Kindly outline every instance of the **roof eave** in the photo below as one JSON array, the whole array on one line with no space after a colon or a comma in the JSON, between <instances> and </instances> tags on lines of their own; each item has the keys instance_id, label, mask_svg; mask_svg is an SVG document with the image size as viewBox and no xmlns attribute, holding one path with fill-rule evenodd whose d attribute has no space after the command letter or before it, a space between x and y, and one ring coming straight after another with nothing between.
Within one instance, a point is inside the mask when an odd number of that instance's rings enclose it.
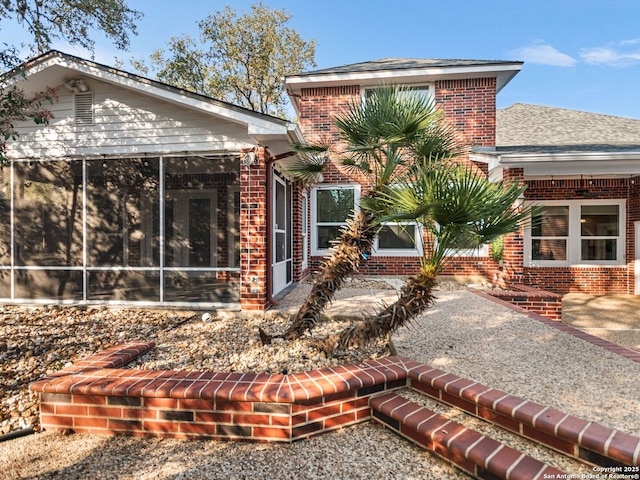
<instances>
[{"instance_id":1,"label":"roof eave","mask_svg":"<svg viewBox=\"0 0 640 480\"><path fill-rule=\"evenodd\" d=\"M362 72L328 73L293 75L285 78L285 83L288 89L294 92L298 92L303 88L313 88L323 86L354 85L376 85L388 83L403 83L407 84L450 79L477 78L487 78L494 77L498 78L497 91L501 90L522 68L522 61L504 64L463 66L429 67L401 69L393 69Z\"/></svg>"},{"instance_id":2,"label":"roof eave","mask_svg":"<svg viewBox=\"0 0 640 480\"><path fill-rule=\"evenodd\" d=\"M51 51L26 63L6 74L3 79L6 84L17 83L52 66L58 66L74 70L84 75L178 105L185 106L205 114L215 116L242 125L246 125L249 130L259 131L264 134L287 135L289 121L255 112L208 97L190 92L94 62L56 51Z\"/></svg>"},{"instance_id":3,"label":"roof eave","mask_svg":"<svg viewBox=\"0 0 640 480\"><path fill-rule=\"evenodd\" d=\"M499 169L522 168L525 177L547 177L551 175L565 176L586 175L617 176L640 175L640 151L634 152L577 152L555 153L502 153L495 151L471 151L470 160L487 164L490 170Z\"/></svg>"}]
</instances>

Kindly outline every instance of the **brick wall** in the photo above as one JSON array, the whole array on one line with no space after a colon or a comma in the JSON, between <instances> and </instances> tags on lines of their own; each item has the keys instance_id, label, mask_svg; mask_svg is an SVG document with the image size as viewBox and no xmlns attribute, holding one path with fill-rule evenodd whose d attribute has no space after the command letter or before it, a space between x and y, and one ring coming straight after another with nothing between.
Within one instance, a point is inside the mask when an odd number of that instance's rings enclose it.
<instances>
[{"instance_id":1,"label":"brick wall","mask_svg":"<svg viewBox=\"0 0 640 480\"><path fill-rule=\"evenodd\" d=\"M504 301L522 308L528 311L536 313L552 320L562 321L562 296L554 293L542 290L525 285L511 285L510 290L504 290L486 291L487 294Z\"/></svg>"},{"instance_id":2,"label":"brick wall","mask_svg":"<svg viewBox=\"0 0 640 480\"><path fill-rule=\"evenodd\" d=\"M470 146L495 146L496 112L496 78L480 78L476 79L444 80L436 82L435 89L436 102L445 113L446 118L450 120L464 137Z\"/></svg>"},{"instance_id":3,"label":"brick wall","mask_svg":"<svg viewBox=\"0 0 640 480\"><path fill-rule=\"evenodd\" d=\"M437 105L454 125L463 138L464 144L478 146L495 146L495 113L496 79L492 78L484 79L443 80L435 83L435 97ZM299 100L300 126L308 142L316 141L337 142L339 138L332 121L333 117L360 99L360 88L356 86L303 88ZM419 257L397 257L373 256L362 265L359 273L363 275L405 275L418 273L420 266ZM443 273L447 275L486 276L491 279L497 269L497 264L487 257L462 257L451 260ZM359 183L363 186L361 193L365 194L369 187L370 180L343 168L338 161L330 161L323 173L324 183ZM311 257L310 262L311 270L315 270L323 262L323 257ZM461 161L467 161L465 156Z\"/></svg>"},{"instance_id":4,"label":"brick wall","mask_svg":"<svg viewBox=\"0 0 640 480\"><path fill-rule=\"evenodd\" d=\"M240 247L241 275L240 298L242 311L265 310L267 306L267 271L268 265L267 244L267 187L266 152L261 148L256 151L256 162L250 168L241 163L240 178L240 199L241 203L240 222Z\"/></svg>"},{"instance_id":5,"label":"brick wall","mask_svg":"<svg viewBox=\"0 0 640 480\"><path fill-rule=\"evenodd\" d=\"M635 245L634 222L640 220L640 177L633 178L595 179L589 178L527 181L526 199L535 201L550 200L627 199L626 222L626 247L625 252L626 264L619 266L607 266L585 265L565 267L523 267L522 281L527 284L562 294L570 292L600 294L634 294L634 271Z\"/></svg>"}]
</instances>

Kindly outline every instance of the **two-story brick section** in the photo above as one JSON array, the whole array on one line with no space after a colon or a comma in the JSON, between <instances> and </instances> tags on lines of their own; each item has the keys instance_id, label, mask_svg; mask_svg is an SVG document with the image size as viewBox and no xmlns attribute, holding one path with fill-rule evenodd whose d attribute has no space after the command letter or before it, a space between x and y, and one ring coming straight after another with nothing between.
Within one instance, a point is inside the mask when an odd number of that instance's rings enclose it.
<instances>
[{"instance_id":1,"label":"two-story brick section","mask_svg":"<svg viewBox=\"0 0 640 480\"><path fill-rule=\"evenodd\" d=\"M482 149L494 149L496 142L496 95L521 69L523 62L461 60L408 59L390 58L315 71L287 77L286 84L297 113L302 131L307 141L338 141L338 136L332 121L333 117L361 98L368 90L394 84L401 85L422 93L432 99L459 132L465 145ZM344 214L355 207L358 197L367 191L366 180L341 167L339 161L330 159L322 182L310 189L310 258L309 267L317 266L328 251L329 241L339 224L344 223ZM421 252L420 236L416 226L408 225L403 226L387 225L381 231L371 256L363 265L360 273L368 275L404 275L418 272ZM469 278L476 277L494 278L498 265L490 259L488 246L478 251L458 252L447 265L445 274ZM339 209L334 203L337 197L342 201ZM486 165L478 163L484 172ZM467 154L460 161L468 161Z\"/></svg>"}]
</instances>

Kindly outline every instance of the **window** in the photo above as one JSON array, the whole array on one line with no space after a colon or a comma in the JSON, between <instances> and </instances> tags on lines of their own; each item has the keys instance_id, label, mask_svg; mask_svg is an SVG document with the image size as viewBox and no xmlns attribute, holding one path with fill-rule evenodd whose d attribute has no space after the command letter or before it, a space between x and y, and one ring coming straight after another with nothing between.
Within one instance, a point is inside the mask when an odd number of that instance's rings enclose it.
<instances>
[{"instance_id":1,"label":"window","mask_svg":"<svg viewBox=\"0 0 640 480\"><path fill-rule=\"evenodd\" d=\"M315 187L312 191L312 223L313 227L312 238L312 250L314 254L323 255L332 246L331 242L337 238L342 228L356 207L360 194L360 187L355 185L332 185Z\"/></svg>"},{"instance_id":2,"label":"window","mask_svg":"<svg viewBox=\"0 0 640 480\"><path fill-rule=\"evenodd\" d=\"M309 245L308 243L309 239L308 230L308 196L306 192L302 196L302 223L301 227L302 245L302 269L306 269L308 265L308 249Z\"/></svg>"},{"instance_id":3,"label":"window","mask_svg":"<svg viewBox=\"0 0 640 480\"><path fill-rule=\"evenodd\" d=\"M533 217L531 228L525 231L525 248L526 264L530 266L564 266L580 264L620 265L624 263L625 200L571 200L563 201L544 202L542 211Z\"/></svg>"},{"instance_id":4,"label":"window","mask_svg":"<svg viewBox=\"0 0 640 480\"><path fill-rule=\"evenodd\" d=\"M396 256L416 256L422 254L422 242L421 227L415 223L385 223L382 227L374 243L374 250L377 255Z\"/></svg>"},{"instance_id":5,"label":"window","mask_svg":"<svg viewBox=\"0 0 640 480\"><path fill-rule=\"evenodd\" d=\"M428 100L431 100L433 96L432 89L428 85L424 85L410 86L404 85L400 87L403 89L403 94L407 95L410 94L419 94L424 97ZM364 91L364 96L367 97L376 89L374 88L369 88Z\"/></svg>"}]
</instances>

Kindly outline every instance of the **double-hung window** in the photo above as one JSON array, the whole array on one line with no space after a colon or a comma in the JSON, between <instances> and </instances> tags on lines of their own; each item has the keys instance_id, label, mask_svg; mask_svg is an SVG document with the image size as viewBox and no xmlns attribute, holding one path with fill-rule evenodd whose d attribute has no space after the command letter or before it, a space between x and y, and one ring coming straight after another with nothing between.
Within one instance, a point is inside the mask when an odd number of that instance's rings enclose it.
<instances>
[{"instance_id":1,"label":"double-hung window","mask_svg":"<svg viewBox=\"0 0 640 480\"><path fill-rule=\"evenodd\" d=\"M346 224L347 219L351 216L357 207L360 195L360 185L322 185L313 188L311 201L312 205L312 255L323 255L333 246L332 242L339 236L341 230Z\"/></svg>"},{"instance_id":2,"label":"double-hung window","mask_svg":"<svg viewBox=\"0 0 640 480\"><path fill-rule=\"evenodd\" d=\"M568 200L541 203L542 210L533 217L530 228L525 231L525 257L527 266L564 266L584 264L607 265L624 265L625 225L625 200Z\"/></svg>"}]
</instances>

